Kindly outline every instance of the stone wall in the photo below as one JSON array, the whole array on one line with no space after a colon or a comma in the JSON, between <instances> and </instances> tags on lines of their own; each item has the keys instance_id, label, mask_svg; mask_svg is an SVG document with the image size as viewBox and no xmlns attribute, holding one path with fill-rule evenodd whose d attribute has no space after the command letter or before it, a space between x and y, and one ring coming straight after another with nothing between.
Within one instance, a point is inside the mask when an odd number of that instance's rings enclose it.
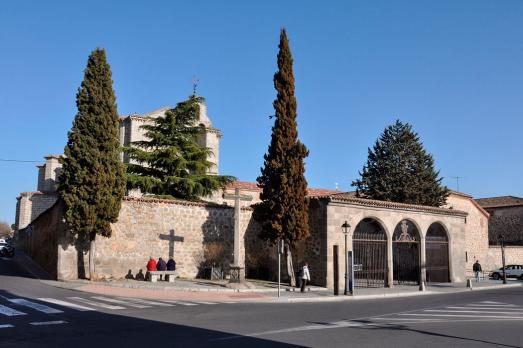
<instances>
[{"instance_id":1,"label":"stone wall","mask_svg":"<svg viewBox=\"0 0 523 348\"><path fill-rule=\"evenodd\" d=\"M112 225L113 234L111 238L97 237L96 244L96 272L99 278L124 278L130 271L134 276L141 271L145 273L145 266L150 256L167 259L172 255L177 263L177 269L182 277L194 278L201 274L203 268L212 263L227 266L233 261L234 211L232 207L209 204L167 200L126 198L123 202L118 221ZM88 272L88 254L86 249L70 243L70 238L60 239L58 274L58 279L74 279ZM251 209L242 209L241 220L241 239L250 238L257 235L257 225L251 220ZM242 245L240 249L240 262L245 263L245 249ZM80 251L84 254L83 261L78 256Z\"/></svg>"},{"instance_id":2,"label":"stone wall","mask_svg":"<svg viewBox=\"0 0 523 348\"><path fill-rule=\"evenodd\" d=\"M17 230L23 229L25 228L42 213L55 204L57 200L57 195L54 193L30 192L23 192L17 199L15 225Z\"/></svg>"},{"instance_id":3,"label":"stone wall","mask_svg":"<svg viewBox=\"0 0 523 348\"><path fill-rule=\"evenodd\" d=\"M488 213L484 210L469 196L453 193L447 198L447 207L467 212L468 214L465 225L465 258L466 262L465 269L467 277L473 277L472 265L478 259L480 263L484 263L489 253L488 236L489 232Z\"/></svg>"},{"instance_id":4,"label":"stone wall","mask_svg":"<svg viewBox=\"0 0 523 348\"><path fill-rule=\"evenodd\" d=\"M16 246L27 253L28 255L53 277L57 278L58 250L58 240L66 234L66 227L63 221L63 206L58 202L33 221L29 227L17 231Z\"/></svg>"},{"instance_id":5,"label":"stone wall","mask_svg":"<svg viewBox=\"0 0 523 348\"><path fill-rule=\"evenodd\" d=\"M326 284L328 288L334 288L333 249L334 245L338 245L340 258L338 265L339 281L339 289L342 290L344 286L343 281L345 265L343 261L344 249L344 235L341 228L344 221L348 221L354 230L360 221L366 218L372 218L381 224L385 230L388 238L387 247L388 281L389 285L393 284L392 235L397 225L404 219L410 220L416 225L421 235L420 253L423 262L424 256L425 234L432 223L438 222L445 228L449 236L449 253L450 281L455 282L463 281L465 277L465 257L464 253L465 243L465 215L456 215L452 211L437 213L431 213L413 208L409 209L376 207L371 205L365 206L339 202L329 202L326 208L326 253L327 257L326 266ZM352 238L348 237L348 250L352 250Z\"/></svg>"},{"instance_id":6,"label":"stone wall","mask_svg":"<svg viewBox=\"0 0 523 348\"><path fill-rule=\"evenodd\" d=\"M501 250L500 246L490 246L488 250L487 256L484 262L480 262L482 266L483 271L486 273L499 268L502 267L502 259ZM515 264L523 264L523 246L505 246L505 261L506 265Z\"/></svg>"},{"instance_id":7,"label":"stone wall","mask_svg":"<svg viewBox=\"0 0 523 348\"><path fill-rule=\"evenodd\" d=\"M510 245L523 246L523 206L506 206L508 207L488 208L487 209L491 215L489 222L489 240L490 244L498 244L498 235L503 234L505 238L505 243Z\"/></svg>"}]
</instances>

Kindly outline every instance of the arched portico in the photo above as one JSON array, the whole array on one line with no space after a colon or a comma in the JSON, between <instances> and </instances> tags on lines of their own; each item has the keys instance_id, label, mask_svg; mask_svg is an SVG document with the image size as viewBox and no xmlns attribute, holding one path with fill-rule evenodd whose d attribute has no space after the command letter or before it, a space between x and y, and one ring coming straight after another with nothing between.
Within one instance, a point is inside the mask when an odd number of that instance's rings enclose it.
<instances>
[{"instance_id":1,"label":"arched portico","mask_svg":"<svg viewBox=\"0 0 523 348\"><path fill-rule=\"evenodd\" d=\"M420 278L420 272L421 250L420 246L421 242L421 234L416 224L412 220L404 219L397 224L392 238L393 262L393 279L395 284L419 284Z\"/></svg>"},{"instance_id":2,"label":"arched portico","mask_svg":"<svg viewBox=\"0 0 523 348\"><path fill-rule=\"evenodd\" d=\"M445 228L440 222L434 222L429 227L427 231L425 240L426 250L426 276L427 282L450 282L449 241L447 230Z\"/></svg>"},{"instance_id":3,"label":"arched portico","mask_svg":"<svg viewBox=\"0 0 523 348\"><path fill-rule=\"evenodd\" d=\"M356 287L384 287L388 285L388 266L387 268L388 259L387 255L388 249L387 244L388 240L386 231L382 224L375 218L364 218L356 226L352 239L352 248L354 255L354 262L355 270L354 274Z\"/></svg>"}]
</instances>

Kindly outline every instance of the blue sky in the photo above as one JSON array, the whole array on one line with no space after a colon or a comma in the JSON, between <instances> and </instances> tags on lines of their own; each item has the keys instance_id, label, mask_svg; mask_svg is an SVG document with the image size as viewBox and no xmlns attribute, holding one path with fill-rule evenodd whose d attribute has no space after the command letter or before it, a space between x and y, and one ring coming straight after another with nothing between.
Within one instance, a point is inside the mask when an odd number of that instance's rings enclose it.
<instances>
[{"instance_id":1,"label":"blue sky","mask_svg":"<svg viewBox=\"0 0 523 348\"><path fill-rule=\"evenodd\" d=\"M299 135L311 152L306 164L306 175L311 187L348 189L366 160L367 151L384 128L398 118L413 124L449 187L456 188L454 176L461 176L460 190L478 197L509 195L523 196L522 130L523 126L523 1L442 0L434 1L299 1L82 1L4 1L0 13L0 115L1 119L0 158L40 161L47 154L62 153L75 113L75 93L82 79L87 57L95 47L105 47L112 68L119 113L146 112L178 102L190 94L193 74L200 78L199 93L205 97L214 126L222 130L220 172L253 182L259 173L270 138L272 103L275 96L272 80L275 71L279 30L283 25L287 28L295 63ZM0 162L0 220L14 222L15 203L19 192L36 190L36 163Z\"/></svg>"}]
</instances>

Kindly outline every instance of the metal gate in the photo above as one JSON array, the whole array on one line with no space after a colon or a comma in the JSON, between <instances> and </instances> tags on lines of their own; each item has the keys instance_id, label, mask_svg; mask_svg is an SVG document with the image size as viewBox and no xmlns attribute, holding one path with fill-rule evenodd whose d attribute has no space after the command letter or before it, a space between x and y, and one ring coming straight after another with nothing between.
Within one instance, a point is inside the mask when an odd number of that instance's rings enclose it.
<instances>
[{"instance_id":1,"label":"metal gate","mask_svg":"<svg viewBox=\"0 0 523 348\"><path fill-rule=\"evenodd\" d=\"M420 272L420 241L419 234L415 225L411 222L407 220L402 220L397 226L394 232L393 239L393 278L395 284L404 285L410 285L419 284Z\"/></svg>"},{"instance_id":2,"label":"metal gate","mask_svg":"<svg viewBox=\"0 0 523 348\"><path fill-rule=\"evenodd\" d=\"M353 235L354 269L355 287L383 287L387 286L387 240L385 231L377 221L369 218L365 218L357 226Z\"/></svg>"},{"instance_id":3,"label":"metal gate","mask_svg":"<svg viewBox=\"0 0 523 348\"><path fill-rule=\"evenodd\" d=\"M449 254L448 250L449 246L447 235L443 227L438 223L434 223L428 228L426 239L426 276L427 282L449 282Z\"/></svg>"}]
</instances>

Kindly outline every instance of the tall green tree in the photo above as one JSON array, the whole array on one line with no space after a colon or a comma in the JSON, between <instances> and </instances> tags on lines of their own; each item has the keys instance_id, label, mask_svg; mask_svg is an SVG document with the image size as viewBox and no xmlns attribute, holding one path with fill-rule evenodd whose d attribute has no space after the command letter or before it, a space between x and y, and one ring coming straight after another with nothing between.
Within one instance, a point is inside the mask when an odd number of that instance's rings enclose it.
<instances>
[{"instance_id":1,"label":"tall green tree","mask_svg":"<svg viewBox=\"0 0 523 348\"><path fill-rule=\"evenodd\" d=\"M443 206L449 193L447 188L441 185L442 179L434 168L433 156L425 151L417 133L413 131L411 125L398 120L392 125L388 126L380 136L372 149L368 148L368 157L367 162L360 174L361 178L351 184L356 187L357 196L371 199L432 206Z\"/></svg>"},{"instance_id":2,"label":"tall green tree","mask_svg":"<svg viewBox=\"0 0 523 348\"><path fill-rule=\"evenodd\" d=\"M175 108L166 111L164 116L151 119L151 124L141 126L145 131L146 140L134 142L124 150L134 162L127 165L127 188L139 188L142 192L168 198L177 198L195 200L211 194L233 180L232 176L209 175L208 171L214 164L207 160L211 150L198 144L198 137L204 129L197 125L200 112L200 104L203 103L203 98L193 95L186 100L177 104Z\"/></svg>"},{"instance_id":3,"label":"tall green tree","mask_svg":"<svg viewBox=\"0 0 523 348\"><path fill-rule=\"evenodd\" d=\"M261 174L257 179L258 184L262 189L261 198L262 202L255 207L254 218L261 223L262 230L259 237L274 244L279 240L284 240L287 265L287 272L289 276L290 285L295 287L295 279L292 261L292 251L297 241L309 236L308 217L307 183L304 174L305 170L304 160L308 155L308 149L298 140L297 123L297 105L295 95L295 82L293 72L293 60L285 29L282 29L280 35L279 51L277 59L278 69L274 76L274 85L277 92L277 97L273 104L275 111L275 121L272 131L272 136L268 151L264 158L264 166L261 170Z\"/></svg>"},{"instance_id":4,"label":"tall green tree","mask_svg":"<svg viewBox=\"0 0 523 348\"><path fill-rule=\"evenodd\" d=\"M91 280L96 278L94 266L95 242L97 234L107 237L111 237L111 230L110 223L116 222L121 206L121 202L125 192L125 169L120 159L119 130L119 118L117 113L116 100L112 85L111 72L110 67L106 60L106 52L102 49L95 49L89 57L83 80L77 94L77 106L78 110L64 150L65 157L61 157L62 169L58 191L66 207L65 218L67 225L74 234L89 238L89 272Z\"/></svg>"}]
</instances>

